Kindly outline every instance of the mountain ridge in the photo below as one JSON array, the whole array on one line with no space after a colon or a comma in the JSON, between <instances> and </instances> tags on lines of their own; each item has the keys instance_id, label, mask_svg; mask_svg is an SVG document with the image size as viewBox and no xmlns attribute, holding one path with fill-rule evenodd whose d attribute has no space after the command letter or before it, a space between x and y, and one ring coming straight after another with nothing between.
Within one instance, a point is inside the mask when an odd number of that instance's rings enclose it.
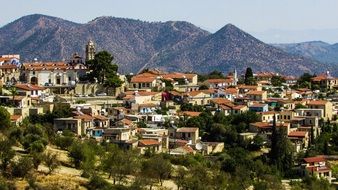
<instances>
[{"instance_id":1,"label":"mountain ridge","mask_svg":"<svg viewBox=\"0 0 338 190\"><path fill-rule=\"evenodd\" d=\"M114 55L122 73L137 72L145 68L154 67L169 71L195 72L206 73L216 69L226 73L236 68L240 71L244 71L246 67L251 67L256 71L274 71L282 74L295 75L305 72L325 71L323 68L332 69L330 65L324 65L310 58L288 53L281 49L266 44L231 24L227 24L215 33L211 33L185 21L149 22L132 19L114 17L108 16L98 17L86 23L77 23L55 17L37 14L22 17L0 28L0 54L20 53L24 60L32 60L36 57L40 60L56 60L69 59L72 54L78 52L83 55L86 42L91 39L97 44L97 50L107 50ZM289 70L291 65L295 69Z\"/></svg>"}]
</instances>

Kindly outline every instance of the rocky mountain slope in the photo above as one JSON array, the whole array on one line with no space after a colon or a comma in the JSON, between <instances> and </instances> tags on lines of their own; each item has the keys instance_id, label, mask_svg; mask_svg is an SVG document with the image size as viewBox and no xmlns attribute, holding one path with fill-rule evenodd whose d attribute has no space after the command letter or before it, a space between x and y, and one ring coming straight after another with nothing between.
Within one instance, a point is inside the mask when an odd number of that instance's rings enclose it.
<instances>
[{"instance_id":1,"label":"rocky mountain slope","mask_svg":"<svg viewBox=\"0 0 338 190\"><path fill-rule=\"evenodd\" d=\"M291 75L299 75L305 72L319 72L332 69L332 65L324 64L307 57L288 53L283 50L264 43L233 25L229 24L213 34L199 28L190 23L178 21L160 22L145 22L137 20L109 17L99 17L87 23L81 24L68 21L58 18L37 14L23 17L0 28L0 54L7 54L16 53L21 54L24 61L36 59L41 60L54 60L69 59L73 52L77 52L84 55L85 44L91 39L96 43L98 50L107 50L114 55L122 73L137 72L145 68L158 68L169 71L186 71L206 73L215 70L227 72L236 68L240 71L244 71L246 67L252 67L254 71L273 71Z\"/></svg>"},{"instance_id":2,"label":"rocky mountain slope","mask_svg":"<svg viewBox=\"0 0 338 190\"><path fill-rule=\"evenodd\" d=\"M338 43L332 45L321 41L312 41L310 42L297 43L285 44L273 44L274 46L279 48L287 52L292 54L304 56L313 59L317 60L321 62L334 64L338 64Z\"/></svg>"}]
</instances>

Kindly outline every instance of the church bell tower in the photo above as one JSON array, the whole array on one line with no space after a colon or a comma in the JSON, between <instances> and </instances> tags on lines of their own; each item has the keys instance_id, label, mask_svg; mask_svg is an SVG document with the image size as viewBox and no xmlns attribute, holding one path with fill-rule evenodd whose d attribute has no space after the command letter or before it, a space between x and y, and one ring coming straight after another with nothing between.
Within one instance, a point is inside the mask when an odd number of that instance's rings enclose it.
<instances>
[{"instance_id":1,"label":"church bell tower","mask_svg":"<svg viewBox=\"0 0 338 190\"><path fill-rule=\"evenodd\" d=\"M86 46L86 61L93 60L95 56L96 51L95 49L95 45L93 41L91 40L90 39Z\"/></svg>"}]
</instances>

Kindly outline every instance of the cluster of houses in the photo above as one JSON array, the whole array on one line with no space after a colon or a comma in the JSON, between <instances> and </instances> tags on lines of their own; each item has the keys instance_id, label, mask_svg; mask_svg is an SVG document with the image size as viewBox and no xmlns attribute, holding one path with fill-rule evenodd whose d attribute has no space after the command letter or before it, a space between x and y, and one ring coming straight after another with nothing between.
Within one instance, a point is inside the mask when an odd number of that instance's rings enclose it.
<instances>
[{"instance_id":1,"label":"cluster of houses","mask_svg":"<svg viewBox=\"0 0 338 190\"><path fill-rule=\"evenodd\" d=\"M104 93L104 87L97 84L82 83L80 78L89 71L79 54L74 54L71 60L58 62L45 62L37 61L21 63L19 55L8 55L0 56L0 82L3 87L0 98L0 104L9 111L13 124L19 124L25 117L35 114L43 114L52 110L58 104L69 104L72 110L72 116L65 118L56 118L53 122L55 129L59 131L68 130L72 131L79 137L89 138L114 143L124 147L140 149L141 153L151 151L156 153L165 152L175 155L194 154L198 151L206 155L223 151L224 147L224 142L203 142L200 137L199 128L179 128L175 126L175 121L181 117L197 117L202 112L180 111L180 104L187 103L208 107L213 113L220 112L229 115L244 113L248 111L257 112L260 122L251 123L248 131L239 135L245 139L253 139L257 134L268 142L272 131L272 125L274 117L278 128L284 128L287 136L293 144L295 153L308 149L310 138L315 139L321 132L321 126L324 121L335 121L337 116L338 97L332 97L324 99L318 99L318 92L303 88L295 89L290 87L296 83L297 79L293 77L284 77L286 82L281 87L276 87L271 84L271 78L277 74L268 72L254 74L258 85L250 85L238 84L238 78L236 70L232 73L227 74L225 78L209 79L203 82L198 82L198 75L193 73L168 73L155 70L148 70L132 76L129 80L123 75L119 75L124 84L111 94ZM331 170L326 164L325 157L320 156L312 158L306 158L303 165L306 170L320 176L331 178ZM313 84L329 90L335 90L338 86L338 79L333 77L327 72L312 79ZM86 59L92 59L95 52L92 47L86 53ZM208 89L199 89L202 85ZM93 46L92 41L87 46ZM274 96L277 92L279 97Z\"/></svg>"}]
</instances>

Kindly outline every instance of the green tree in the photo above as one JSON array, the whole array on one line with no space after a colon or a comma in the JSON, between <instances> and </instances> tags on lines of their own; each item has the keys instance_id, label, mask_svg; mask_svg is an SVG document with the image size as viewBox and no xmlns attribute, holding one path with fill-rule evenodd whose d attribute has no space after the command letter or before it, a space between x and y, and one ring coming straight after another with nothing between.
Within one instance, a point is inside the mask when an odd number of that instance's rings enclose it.
<instances>
[{"instance_id":1,"label":"green tree","mask_svg":"<svg viewBox=\"0 0 338 190\"><path fill-rule=\"evenodd\" d=\"M212 189L212 176L211 174L206 167L204 167L200 164L198 164L189 169L189 174L186 178L186 188L188 189L201 190L208 189Z\"/></svg>"},{"instance_id":2,"label":"green tree","mask_svg":"<svg viewBox=\"0 0 338 190\"><path fill-rule=\"evenodd\" d=\"M12 96L12 104L15 105L15 100L14 102L15 98L15 97L18 93L17 92L17 88L14 86L9 89L9 90Z\"/></svg>"},{"instance_id":3,"label":"green tree","mask_svg":"<svg viewBox=\"0 0 338 190\"><path fill-rule=\"evenodd\" d=\"M43 155L43 160L44 164L48 167L48 174L52 173L55 169L59 167L60 163L57 158L57 155L49 152L47 152L47 153Z\"/></svg>"},{"instance_id":4,"label":"green tree","mask_svg":"<svg viewBox=\"0 0 338 190\"><path fill-rule=\"evenodd\" d=\"M248 85L253 85L255 84L255 80L254 78L252 69L251 69L249 66L246 70L244 81L245 84Z\"/></svg>"},{"instance_id":5,"label":"green tree","mask_svg":"<svg viewBox=\"0 0 338 190\"><path fill-rule=\"evenodd\" d=\"M112 63L114 59L114 58L109 52L105 51L100 51L102 52L98 52L95 56L94 59L87 63L87 64L92 71L91 73L91 77L93 78L97 78L98 83L103 84L107 87L111 87L115 88L121 86L122 82L117 75L118 66L117 65Z\"/></svg>"},{"instance_id":6,"label":"green tree","mask_svg":"<svg viewBox=\"0 0 338 190\"><path fill-rule=\"evenodd\" d=\"M82 161L85 160L85 156L86 156L84 151L83 150L84 146L79 142L75 141L74 142L70 148L69 149L69 157L70 157L72 162L76 168L80 168L81 164Z\"/></svg>"},{"instance_id":7,"label":"green tree","mask_svg":"<svg viewBox=\"0 0 338 190\"><path fill-rule=\"evenodd\" d=\"M283 86L281 85L287 81L281 76L278 76L274 75L275 76L272 76L271 80L271 84L274 86Z\"/></svg>"},{"instance_id":8,"label":"green tree","mask_svg":"<svg viewBox=\"0 0 338 190\"><path fill-rule=\"evenodd\" d=\"M1 165L2 172L6 172L8 167L10 163L10 162L15 155L15 153L13 149L12 148L12 142L10 140L4 139L2 140L0 140L0 157Z\"/></svg>"},{"instance_id":9,"label":"green tree","mask_svg":"<svg viewBox=\"0 0 338 190\"><path fill-rule=\"evenodd\" d=\"M38 170L39 165L42 163L43 159L43 154L39 152L31 152L32 162L33 160L33 166L35 170Z\"/></svg>"},{"instance_id":10,"label":"green tree","mask_svg":"<svg viewBox=\"0 0 338 190\"><path fill-rule=\"evenodd\" d=\"M301 88L311 88L311 80L314 76L315 78L315 75L312 75L308 73L304 73L302 76L301 75L297 81L297 86Z\"/></svg>"},{"instance_id":11,"label":"green tree","mask_svg":"<svg viewBox=\"0 0 338 190\"><path fill-rule=\"evenodd\" d=\"M13 176L18 177L26 177L29 172L33 169L33 162L31 158L27 157L21 157L17 162L13 164L12 173Z\"/></svg>"},{"instance_id":12,"label":"green tree","mask_svg":"<svg viewBox=\"0 0 338 190\"><path fill-rule=\"evenodd\" d=\"M124 151L119 148L115 146L105 155L101 163L101 166L104 171L108 172L109 175L108 178L113 177L113 181L114 185L117 181L120 184L126 177L128 175L133 173L137 167L136 164L136 156L134 153L134 151L130 150Z\"/></svg>"},{"instance_id":13,"label":"green tree","mask_svg":"<svg viewBox=\"0 0 338 190\"><path fill-rule=\"evenodd\" d=\"M183 189L186 185L186 179L189 172L185 167L181 166L179 166L176 170L176 174L174 178L174 181L178 188L176 189L180 190L181 186Z\"/></svg>"},{"instance_id":14,"label":"green tree","mask_svg":"<svg viewBox=\"0 0 338 190\"><path fill-rule=\"evenodd\" d=\"M160 183L162 187L163 184L163 180L169 177L170 174L172 169L171 163L168 160L164 159L162 155L156 155L151 158L143 162L142 165L141 173L145 176L152 179L157 179Z\"/></svg>"},{"instance_id":15,"label":"green tree","mask_svg":"<svg viewBox=\"0 0 338 190\"><path fill-rule=\"evenodd\" d=\"M95 175L91 177L89 183L88 182L87 187L88 189L97 190L106 190L113 189L112 185L104 179L101 177L97 175Z\"/></svg>"},{"instance_id":16,"label":"green tree","mask_svg":"<svg viewBox=\"0 0 338 190\"><path fill-rule=\"evenodd\" d=\"M24 129L23 134L22 143L25 149L26 149L32 152L43 152L43 151L48 143L45 132L44 133L43 126L40 124L30 124Z\"/></svg>"},{"instance_id":17,"label":"green tree","mask_svg":"<svg viewBox=\"0 0 338 190\"><path fill-rule=\"evenodd\" d=\"M6 129L7 128L11 126L10 114L4 107L0 106L0 130Z\"/></svg>"},{"instance_id":18,"label":"green tree","mask_svg":"<svg viewBox=\"0 0 338 190\"><path fill-rule=\"evenodd\" d=\"M286 131L283 127L279 127L277 130L276 121L276 116L274 115L272 131L271 142L271 149L269 153L269 156L271 163L275 165L283 175L290 171L290 169L293 165L293 162L292 151L290 143L286 135Z\"/></svg>"},{"instance_id":19,"label":"green tree","mask_svg":"<svg viewBox=\"0 0 338 190\"><path fill-rule=\"evenodd\" d=\"M72 144L74 140L73 137L69 136L57 136L55 140L55 145L59 147L59 148L63 150L67 150Z\"/></svg>"},{"instance_id":20,"label":"green tree","mask_svg":"<svg viewBox=\"0 0 338 190\"><path fill-rule=\"evenodd\" d=\"M202 84L199 86L199 90L208 90L209 88L206 84Z\"/></svg>"}]
</instances>

